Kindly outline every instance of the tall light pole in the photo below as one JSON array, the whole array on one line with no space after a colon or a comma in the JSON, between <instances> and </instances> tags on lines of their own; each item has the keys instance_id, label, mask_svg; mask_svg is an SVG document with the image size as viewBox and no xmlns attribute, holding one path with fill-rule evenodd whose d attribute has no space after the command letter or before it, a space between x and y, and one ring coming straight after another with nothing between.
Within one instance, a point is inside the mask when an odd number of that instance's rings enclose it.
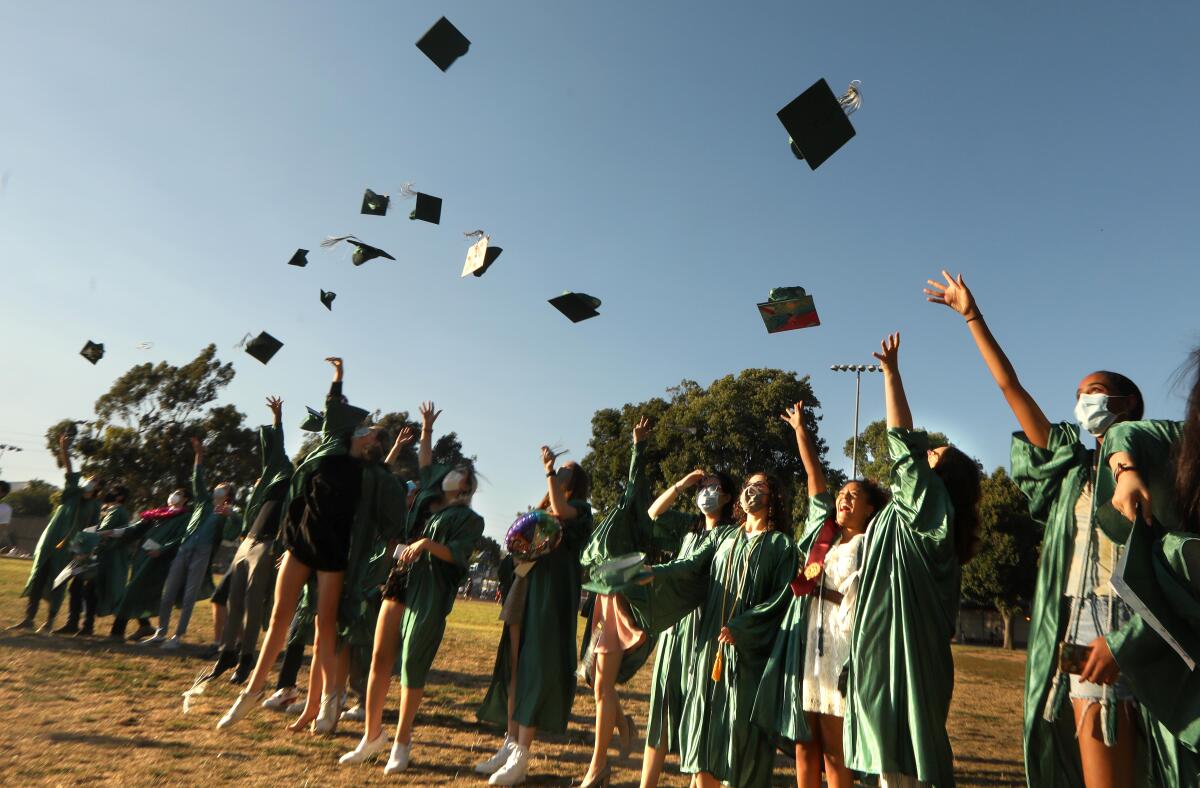
<instances>
[{"instance_id":1,"label":"tall light pole","mask_svg":"<svg viewBox=\"0 0 1200 788\"><path fill-rule=\"evenodd\" d=\"M883 367L873 364L836 364L831 366L831 370L837 372L854 372L856 376L856 385L854 431L852 449L852 479L857 477L857 440L859 432L860 399L861 387L861 373L866 372L881 372Z\"/></svg>"}]
</instances>

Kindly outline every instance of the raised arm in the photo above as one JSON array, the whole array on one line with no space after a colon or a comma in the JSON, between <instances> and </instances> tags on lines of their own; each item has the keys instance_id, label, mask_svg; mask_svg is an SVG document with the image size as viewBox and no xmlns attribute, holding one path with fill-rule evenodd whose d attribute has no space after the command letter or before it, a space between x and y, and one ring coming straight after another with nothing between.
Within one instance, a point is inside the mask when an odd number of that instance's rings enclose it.
<instances>
[{"instance_id":1,"label":"raised arm","mask_svg":"<svg viewBox=\"0 0 1200 788\"><path fill-rule=\"evenodd\" d=\"M794 431L800 456L807 476L807 490L810 498L827 491L827 482L824 470L820 463L816 449L804 423L804 402L797 402L789 408L780 417L783 421L791 426Z\"/></svg>"},{"instance_id":2,"label":"raised arm","mask_svg":"<svg viewBox=\"0 0 1200 788\"><path fill-rule=\"evenodd\" d=\"M266 402L273 415L273 426L278 431L282 426L282 408L283 402L281 398L272 396L268 396Z\"/></svg>"},{"instance_id":3,"label":"raised arm","mask_svg":"<svg viewBox=\"0 0 1200 788\"><path fill-rule=\"evenodd\" d=\"M900 343L900 335L897 331L881 341L881 353L872 353L883 368L885 388L886 421L888 429L897 428L911 430L914 425L898 367L898 351Z\"/></svg>"},{"instance_id":4,"label":"raised arm","mask_svg":"<svg viewBox=\"0 0 1200 788\"><path fill-rule=\"evenodd\" d=\"M60 435L59 442L59 463L64 468L65 474L69 477L73 472L70 455L70 445L71 441L68 434L65 432Z\"/></svg>"},{"instance_id":5,"label":"raised arm","mask_svg":"<svg viewBox=\"0 0 1200 788\"><path fill-rule=\"evenodd\" d=\"M1040 448L1047 448L1051 425L1041 408L1021 384L1011 363L992 334L961 274L955 278L943 270L944 284L930 279L924 291L928 301L948 306L963 316L980 354L1030 442Z\"/></svg>"},{"instance_id":6,"label":"raised arm","mask_svg":"<svg viewBox=\"0 0 1200 788\"><path fill-rule=\"evenodd\" d=\"M441 411L435 409L433 401L428 401L421 404L420 409L422 424L419 451L419 468L429 467L433 461L433 426Z\"/></svg>"},{"instance_id":7,"label":"raised arm","mask_svg":"<svg viewBox=\"0 0 1200 788\"><path fill-rule=\"evenodd\" d=\"M412 427L406 425L399 431L393 444L385 460L385 464L389 466L395 463L402 451L416 439L416 433Z\"/></svg>"},{"instance_id":8,"label":"raised arm","mask_svg":"<svg viewBox=\"0 0 1200 788\"><path fill-rule=\"evenodd\" d=\"M343 393L342 388L344 376L344 362L342 358L338 357L327 357L325 360L332 365L334 371L332 380L330 390L327 396L327 411L330 401L337 399L341 399Z\"/></svg>"},{"instance_id":9,"label":"raised arm","mask_svg":"<svg viewBox=\"0 0 1200 788\"><path fill-rule=\"evenodd\" d=\"M203 442L200 437L194 436L190 440L194 452L193 483L193 496L196 501L206 501L212 496L207 488L206 482L203 470L203 461L204 451Z\"/></svg>"},{"instance_id":10,"label":"raised arm","mask_svg":"<svg viewBox=\"0 0 1200 788\"><path fill-rule=\"evenodd\" d=\"M655 521L671 508L678 497L683 491L696 485L706 476L703 469L695 469L674 483L658 496L648 509L648 515Z\"/></svg>"},{"instance_id":11,"label":"raised arm","mask_svg":"<svg viewBox=\"0 0 1200 788\"><path fill-rule=\"evenodd\" d=\"M547 446L541 446L541 452L543 464L546 472L551 513L563 520L572 520L577 516L578 512L568 501L558 481L555 469L556 454Z\"/></svg>"}]
</instances>

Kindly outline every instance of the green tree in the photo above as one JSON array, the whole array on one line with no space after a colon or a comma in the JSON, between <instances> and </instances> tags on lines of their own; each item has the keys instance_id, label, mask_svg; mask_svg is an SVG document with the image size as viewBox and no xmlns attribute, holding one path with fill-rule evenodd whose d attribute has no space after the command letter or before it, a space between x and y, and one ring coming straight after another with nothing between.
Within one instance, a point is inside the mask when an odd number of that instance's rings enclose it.
<instances>
[{"instance_id":1,"label":"green tree","mask_svg":"<svg viewBox=\"0 0 1200 788\"><path fill-rule=\"evenodd\" d=\"M492 538L485 535L480 537L471 558L472 563L477 562L491 569L498 567L502 556L500 543Z\"/></svg>"},{"instance_id":2,"label":"green tree","mask_svg":"<svg viewBox=\"0 0 1200 788\"><path fill-rule=\"evenodd\" d=\"M25 487L20 490L12 492L4 498L4 502L10 504L15 515L32 516L48 516L52 511L56 494L60 492L59 488L41 479L31 479Z\"/></svg>"},{"instance_id":3,"label":"green tree","mask_svg":"<svg viewBox=\"0 0 1200 788\"><path fill-rule=\"evenodd\" d=\"M876 482L886 487L889 482L891 461L888 450L886 420L878 420L870 423L859 433L857 445L857 467L859 476ZM928 432L931 447L951 445L947 436L939 432ZM854 439L847 439L844 445L844 456L854 459Z\"/></svg>"},{"instance_id":4,"label":"green tree","mask_svg":"<svg viewBox=\"0 0 1200 788\"><path fill-rule=\"evenodd\" d=\"M980 506L979 552L963 569L963 592L965 596L992 605L1001 615L1004 628L1004 648L1013 649L1012 627L1013 617L1021 612L1031 599L1035 583L1041 529L1029 515L1027 503L1020 490L1003 468L997 468L990 476L983 479Z\"/></svg>"},{"instance_id":5,"label":"green tree","mask_svg":"<svg viewBox=\"0 0 1200 788\"><path fill-rule=\"evenodd\" d=\"M813 435L822 459L829 449L818 433L820 403L815 397L808 377L777 369L750 369L720 378L706 388L689 379L666 391L668 396L597 411L593 416L589 451L581 462L592 478L592 501L599 511L607 510L618 500L627 478L633 426L639 417L648 415L655 427L647 445L646 473L652 489L658 491L695 468L727 472L739 479L760 469L776 473L789 493L801 492L793 497L793 522L799 522L806 507L805 476L792 431L778 417L787 407L800 400L806 403L807 426ZM831 474L831 486L840 482L841 474ZM693 506L690 501L680 500L681 506Z\"/></svg>"},{"instance_id":6,"label":"green tree","mask_svg":"<svg viewBox=\"0 0 1200 788\"><path fill-rule=\"evenodd\" d=\"M135 506L162 505L172 489L189 486L193 459L188 439L198 434L206 440L205 468L210 482L230 481L242 489L252 484L261 467L255 432L244 425L245 416L232 405L215 405L216 398L235 375L232 364L219 362L214 345L209 345L188 363L178 367L164 362L135 365L114 381L109 390L96 401L94 419L81 421L62 420L46 431L47 448L57 457L58 436L69 429L79 433L72 450L82 459L78 467L85 473L119 481L130 488L130 500Z\"/></svg>"}]
</instances>

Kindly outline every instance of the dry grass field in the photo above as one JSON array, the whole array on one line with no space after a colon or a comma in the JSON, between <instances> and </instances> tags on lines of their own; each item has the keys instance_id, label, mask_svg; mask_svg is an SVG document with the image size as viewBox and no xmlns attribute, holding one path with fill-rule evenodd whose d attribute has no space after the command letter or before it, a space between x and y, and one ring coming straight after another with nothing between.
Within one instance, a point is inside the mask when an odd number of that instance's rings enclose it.
<instances>
[{"instance_id":1,"label":"dry grass field","mask_svg":"<svg viewBox=\"0 0 1200 788\"><path fill-rule=\"evenodd\" d=\"M471 765L495 749L500 737L477 724L473 715L489 678L498 635L495 604L460 601L456 606L419 715L411 769L399 778L384 778L381 765L340 769L335 760L361 737L360 724L344 725L331 739L287 733L285 717L261 709L231 733L219 736L213 726L235 693L221 680L187 716L181 713L180 695L204 663L198 657L199 643L212 635L208 603L199 604L188 636L194 644L173 654L82 638L0 632L0 785L39 785L319 785L342 784L486 785L471 773ZM956 649L957 682L950 725L960 786L1024 785L1020 756L1020 713L1023 654L966 647ZM592 701L586 690L578 695L568 734L536 743L529 785L571 785L584 774L590 753ZM0 624L18 620L22 607L18 595L30 564L24 561L0 560ZM627 709L641 722L645 720L648 670L644 669L622 695ZM641 752L626 762L614 762L614 785L637 785ZM780 757L774 783L794 786L792 768ZM663 785L686 785L687 780L671 772Z\"/></svg>"}]
</instances>

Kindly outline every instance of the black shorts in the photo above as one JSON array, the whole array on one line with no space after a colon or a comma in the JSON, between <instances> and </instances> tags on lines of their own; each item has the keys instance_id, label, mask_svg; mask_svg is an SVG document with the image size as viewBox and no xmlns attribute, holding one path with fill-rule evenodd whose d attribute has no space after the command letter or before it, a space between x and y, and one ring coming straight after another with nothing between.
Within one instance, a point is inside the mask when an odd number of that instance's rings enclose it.
<instances>
[{"instance_id":1,"label":"black shorts","mask_svg":"<svg viewBox=\"0 0 1200 788\"><path fill-rule=\"evenodd\" d=\"M408 580L408 567L401 568L397 563L392 568L387 579L382 588L383 599L401 603L405 603Z\"/></svg>"},{"instance_id":2,"label":"black shorts","mask_svg":"<svg viewBox=\"0 0 1200 788\"><path fill-rule=\"evenodd\" d=\"M211 603L223 606L227 605L233 571L232 564L229 569L225 574L210 599Z\"/></svg>"}]
</instances>

